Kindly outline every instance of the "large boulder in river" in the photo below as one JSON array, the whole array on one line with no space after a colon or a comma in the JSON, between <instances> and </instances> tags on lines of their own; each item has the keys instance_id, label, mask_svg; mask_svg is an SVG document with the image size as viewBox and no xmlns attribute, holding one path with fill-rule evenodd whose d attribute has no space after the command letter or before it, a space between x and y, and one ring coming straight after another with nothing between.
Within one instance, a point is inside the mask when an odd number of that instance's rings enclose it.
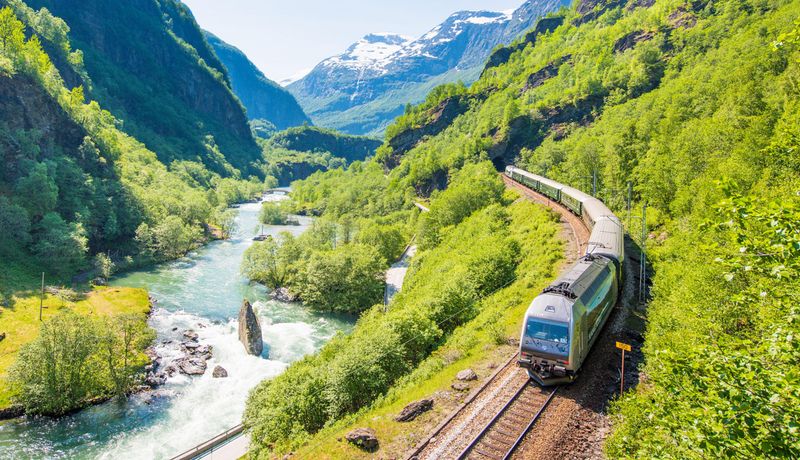
<instances>
[{"instance_id":1,"label":"large boulder in river","mask_svg":"<svg viewBox=\"0 0 800 460\"><path fill-rule=\"evenodd\" d=\"M260 324L249 301L245 300L238 316L239 326L239 338L248 353L252 355L259 356L263 350L263 345L262 334Z\"/></svg>"}]
</instances>

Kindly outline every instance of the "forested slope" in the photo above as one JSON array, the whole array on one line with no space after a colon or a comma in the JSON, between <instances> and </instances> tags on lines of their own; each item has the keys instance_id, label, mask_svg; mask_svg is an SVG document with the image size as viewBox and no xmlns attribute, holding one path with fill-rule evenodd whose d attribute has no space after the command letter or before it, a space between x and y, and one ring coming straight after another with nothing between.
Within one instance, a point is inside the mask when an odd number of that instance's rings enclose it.
<instances>
[{"instance_id":1,"label":"forested slope","mask_svg":"<svg viewBox=\"0 0 800 460\"><path fill-rule=\"evenodd\" d=\"M367 137L342 134L332 130L309 126L293 127L277 133L266 140L259 140L264 153L265 171L271 176L276 178L281 185L289 185L292 181L306 178L315 172L345 167L355 161L362 161L374 155L381 141Z\"/></svg>"},{"instance_id":2,"label":"forested slope","mask_svg":"<svg viewBox=\"0 0 800 460\"><path fill-rule=\"evenodd\" d=\"M633 1L625 2L581 1L565 12L554 31L531 35L496 55L479 80L469 88L453 85L435 89L424 104L407 110L387 132L387 139L373 162L355 164L348 170L315 175L295 187L295 205L343 222L383 217L398 209L409 209L415 197L430 197L432 211L412 224L423 250L411 274L431 263L425 252L455 245L449 238L492 196L491 188L462 185L481 176L480 168L465 165L491 159L498 168L511 162L588 191L596 170L600 196L623 217L627 183L632 181L634 210L648 204L648 245L654 277L644 349L646 361L641 385L614 405L614 430L605 449L612 458L797 457L800 395L797 305L800 254L798 153L798 24L800 2L731 0L687 3L679 0ZM370 414L383 403L367 398L331 404L343 395L380 395L420 361L399 359L409 368L391 370L382 366L398 359L356 357L382 377L364 381L339 358L351 350L346 342L328 347L322 355L303 362L253 392L245 421L254 430L256 451L300 445L324 425L347 425L348 413ZM375 328L375 311L356 328ZM420 309L405 310L412 317L435 303L418 302ZM423 357L443 341L424 342ZM318 369L317 360L338 363L330 370ZM627 221L633 235L640 234L641 222ZM327 445L324 431L310 446ZM404 330L422 325L410 319ZM291 414L284 424L277 412ZM437 299L449 305L450 297L443 295Z\"/></svg>"},{"instance_id":3,"label":"forested slope","mask_svg":"<svg viewBox=\"0 0 800 460\"><path fill-rule=\"evenodd\" d=\"M123 2L96 0L28 0L27 4L36 9L45 8L65 21L73 48L81 50L85 71L83 83L85 93L121 121L121 129L142 142L166 164L176 160L200 161L210 170L228 176L236 175L234 168L247 173L257 171L251 164L260 158L259 149L252 137L243 107L231 90L227 71L209 45L188 8L177 0L138 0ZM62 74L69 71L54 60Z\"/></svg>"},{"instance_id":4,"label":"forested slope","mask_svg":"<svg viewBox=\"0 0 800 460\"><path fill-rule=\"evenodd\" d=\"M3 7L0 28L0 142L3 164L0 174L0 231L4 236L0 245L4 262L0 268L0 290L5 298L34 281L42 269L63 279L88 266L88 258L95 253L110 251L119 263L178 257L203 240L205 224L227 219L219 209L230 203L249 198L263 187L260 181L248 182L223 177L208 170L201 162L174 162L169 170L145 144L119 130L120 120L86 95L82 85L68 89L55 61L65 64L65 73L88 82L80 50L75 49L68 38L69 26L46 10L35 11L18 1L11 1L13 8ZM217 149L215 155L228 164Z\"/></svg>"}]
</instances>

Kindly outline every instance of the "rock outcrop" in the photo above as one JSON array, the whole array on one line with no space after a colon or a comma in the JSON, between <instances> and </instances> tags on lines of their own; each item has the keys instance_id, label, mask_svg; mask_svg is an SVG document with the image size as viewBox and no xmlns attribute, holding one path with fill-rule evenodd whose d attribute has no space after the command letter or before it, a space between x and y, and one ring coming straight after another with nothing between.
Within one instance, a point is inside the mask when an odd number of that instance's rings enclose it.
<instances>
[{"instance_id":1,"label":"rock outcrop","mask_svg":"<svg viewBox=\"0 0 800 460\"><path fill-rule=\"evenodd\" d=\"M460 392L464 392L469 391L470 387L470 385L466 383L461 382L457 382L450 385L455 390Z\"/></svg>"},{"instance_id":2,"label":"rock outcrop","mask_svg":"<svg viewBox=\"0 0 800 460\"><path fill-rule=\"evenodd\" d=\"M249 301L245 300L240 310L238 318L239 324L239 338L248 354L259 356L263 351L263 345L262 334L260 324Z\"/></svg>"},{"instance_id":3,"label":"rock outcrop","mask_svg":"<svg viewBox=\"0 0 800 460\"><path fill-rule=\"evenodd\" d=\"M374 430L370 428L358 428L346 434L346 440L363 450L370 452L373 452L378 449L379 443Z\"/></svg>"},{"instance_id":4,"label":"rock outcrop","mask_svg":"<svg viewBox=\"0 0 800 460\"><path fill-rule=\"evenodd\" d=\"M432 399L422 399L408 404L395 419L397 422L408 422L412 421L422 414L432 409L434 402Z\"/></svg>"},{"instance_id":5,"label":"rock outcrop","mask_svg":"<svg viewBox=\"0 0 800 460\"><path fill-rule=\"evenodd\" d=\"M476 373L471 369L466 369L461 371L456 375L456 379L462 381L470 381L477 380L478 377Z\"/></svg>"}]
</instances>

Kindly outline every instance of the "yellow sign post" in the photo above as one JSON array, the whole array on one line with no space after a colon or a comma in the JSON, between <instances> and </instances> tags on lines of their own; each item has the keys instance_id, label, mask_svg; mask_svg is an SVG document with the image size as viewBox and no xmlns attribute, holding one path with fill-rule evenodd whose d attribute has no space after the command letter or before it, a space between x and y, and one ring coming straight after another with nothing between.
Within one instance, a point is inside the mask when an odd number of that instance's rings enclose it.
<instances>
[{"instance_id":1,"label":"yellow sign post","mask_svg":"<svg viewBox=\"0 0 800 460\"><path fill-rule=\"evenodd\" d=\"M622 351L621 366L621 370L620 397L624 390L624 378L625 356L626 351L631 352L631 345L620 342L616 342L616 348L621 349Z\"/></svg>"}]
</instances>

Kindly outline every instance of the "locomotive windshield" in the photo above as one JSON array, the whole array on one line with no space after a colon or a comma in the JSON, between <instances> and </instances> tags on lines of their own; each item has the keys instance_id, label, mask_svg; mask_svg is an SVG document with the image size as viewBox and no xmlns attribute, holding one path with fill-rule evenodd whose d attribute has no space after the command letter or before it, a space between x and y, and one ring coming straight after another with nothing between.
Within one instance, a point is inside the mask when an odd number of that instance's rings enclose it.
<instances>
[{"instance_id":1,"label":"locomotive windshield","mask_svg":"<svg viewBox=\"0 0 800 460\"><path fill-rule=\"evenodd\" d=\"M569 352L569 335L568 324L559 322L548 321L535 318L529 318L525 329L524 346L531 349L559 355L567 356Z\"/></svg>"}]
</instances>

